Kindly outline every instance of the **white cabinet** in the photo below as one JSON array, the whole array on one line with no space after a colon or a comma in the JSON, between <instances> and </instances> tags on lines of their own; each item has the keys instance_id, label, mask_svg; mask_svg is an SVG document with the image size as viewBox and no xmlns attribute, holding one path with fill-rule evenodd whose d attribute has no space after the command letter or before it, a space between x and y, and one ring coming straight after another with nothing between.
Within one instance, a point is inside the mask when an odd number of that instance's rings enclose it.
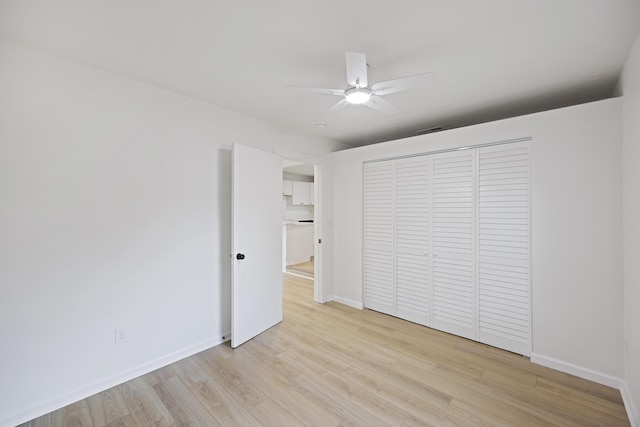
<instances>
[{"instance_id":1,"label":"white cabinet","mask_svg":"<svg viewBox=\"0 0 640 427\"><path fill-rule=\"evenodd\" d=\"M528 141L481 148L364 163L364 301L365 307L528 356L531 352L529 186L529 166Z\"/></svg>"},{"instance_id":2,"label":"white cabinet","mask_svg":"<svg viewBox=\"0 0 640 427\"><path fill-rule=\"evenodd\" d=\"M288 196L292 196L293 194L293 181L289 180L283 180L283 192L282 190L283 195Z\"/></svg>"},{"instance_id":3,"label":"white cabinet","mask_svg":"<svg viewBox=\"0 0 640 427\"><path fill-rule=\"evenodd\" d=\"M313 189L313 183L305 182L293 181L292 185L293 189L292 205L313 205L312 195Z\"/></svg>"},{"instance_id":4,"label":"white cabinet","mask_svg":"<svg viewBox=\"0 0 640 427\"><path fill-rule=\"evenodd\" d=\"M286 265L292 265L310 261L314 251L313 236L313 223L305 223L295 224L286 224Z\"/></svg>"}]
</instances>

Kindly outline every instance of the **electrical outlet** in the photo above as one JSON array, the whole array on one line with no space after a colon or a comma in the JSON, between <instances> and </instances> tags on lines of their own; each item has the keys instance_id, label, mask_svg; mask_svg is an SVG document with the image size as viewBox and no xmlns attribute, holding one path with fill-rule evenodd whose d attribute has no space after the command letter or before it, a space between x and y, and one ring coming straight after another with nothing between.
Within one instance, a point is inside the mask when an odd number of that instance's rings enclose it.
<instances>
[{"instance_id":1,"label":"electrical outlet","mask_svg":"<svg viewBox=\"0 0 640 427\"><path fill-rule=\"evenodd\" d=\"M115 330L115 339L114 344L117 345L124 343L127 341L127 329L125 328L118 328L116 329Z\"/></svg>"}]
</instances>

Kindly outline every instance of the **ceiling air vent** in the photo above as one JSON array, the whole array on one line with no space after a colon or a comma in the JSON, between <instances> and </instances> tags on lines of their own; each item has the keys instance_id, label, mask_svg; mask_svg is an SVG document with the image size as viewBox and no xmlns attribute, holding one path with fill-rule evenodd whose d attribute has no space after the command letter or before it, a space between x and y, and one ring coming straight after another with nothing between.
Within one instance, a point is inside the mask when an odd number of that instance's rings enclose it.
<instances>
[{"instance_id":1,"label":"ceiling air vent","mask_svg":"<svg viewBox=\"0 0 640 427\"><path fill-rule=\"evenodd\" d=\"M444 127L440 126L435 126L437 127L433 127L425 129L418 130L413 133L416 135L420 135L432 133L442 131Z\"/></svg>"}]
</instances>

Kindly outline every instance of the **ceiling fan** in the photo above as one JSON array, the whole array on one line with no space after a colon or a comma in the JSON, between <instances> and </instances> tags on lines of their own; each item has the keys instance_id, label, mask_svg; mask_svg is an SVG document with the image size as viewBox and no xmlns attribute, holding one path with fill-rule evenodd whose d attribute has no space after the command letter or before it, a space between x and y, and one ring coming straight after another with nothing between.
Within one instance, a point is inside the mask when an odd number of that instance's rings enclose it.
<instances>
[{"instance_id":1,"label":"ceiling fan","mask_svg":"<svg viewBox=\"0 0 640 427\"><path fill-rule=\"evenodd\" d=\"M368 81L366 56L364 53L346 52L347 88L343 90L294 86L287 87L344 97L323 114L329 114L350 104L363 105L386 114L393 114L400 110L382 97L386 95L424 86L434 77L434 73L430 72L379 82L370 86Z\"/></svg>"}]
</instances>

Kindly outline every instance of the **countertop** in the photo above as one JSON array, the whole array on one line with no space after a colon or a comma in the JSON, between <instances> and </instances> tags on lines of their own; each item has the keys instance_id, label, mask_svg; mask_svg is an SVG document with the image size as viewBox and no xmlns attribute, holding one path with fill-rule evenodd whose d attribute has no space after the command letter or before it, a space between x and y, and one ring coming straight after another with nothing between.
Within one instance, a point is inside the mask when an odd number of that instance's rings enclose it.
<instances>
[{"instance_id":1,"label":"countertop","mask_svg":"<svg viewBox=\"0 0 640 427\"><path fill-rule=\"evenodd\" d=\"M284 225L313 225L313 222L300 222L300 220L298 219L284 219L283 222Z\"/></svg>"}]
</instances>

